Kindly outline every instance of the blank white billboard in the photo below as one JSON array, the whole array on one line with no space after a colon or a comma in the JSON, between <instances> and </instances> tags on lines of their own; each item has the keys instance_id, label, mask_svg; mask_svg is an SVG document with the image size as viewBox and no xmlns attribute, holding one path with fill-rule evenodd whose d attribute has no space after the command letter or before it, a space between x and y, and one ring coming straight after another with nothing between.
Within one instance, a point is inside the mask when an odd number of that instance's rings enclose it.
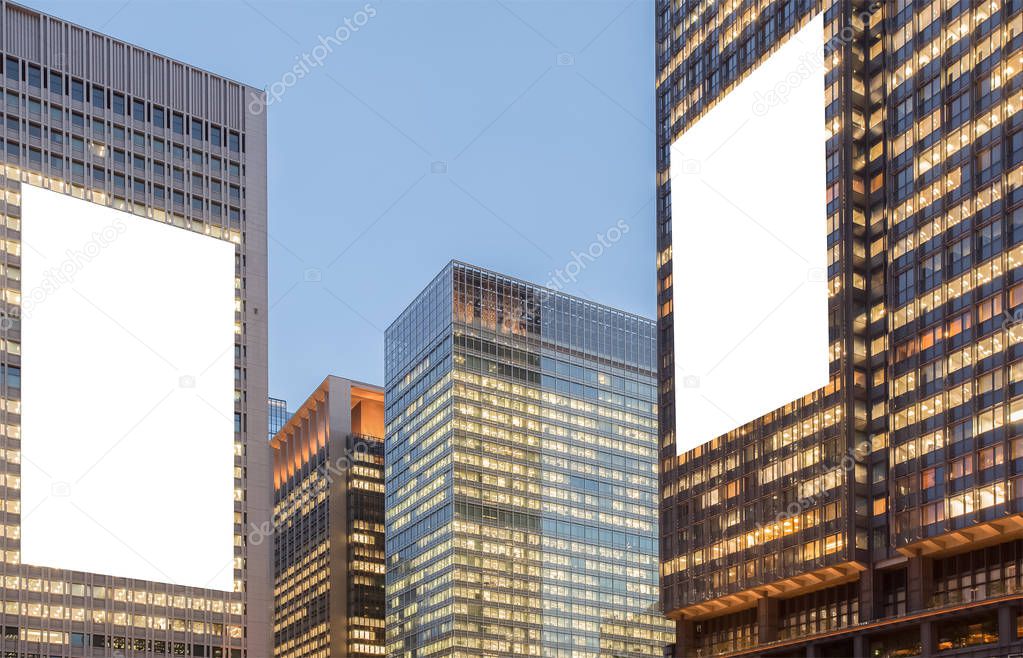
<instances>
[{"instance_id":1,"label":"blank white billboard","mask_svg":"<svg viewBox=\"0 0 1023 658\"><path fill-rule=\"evenodd\" d=\"M671 170L674 342L676 369L676 442L679 455L827 384L828 378L828 344L826 260L825 72L823 62L823 16L818 14L673 143L670 155Z\"/></svg>"},{"instance_id":2,"label":"blank white billboard","mask_svg":"<svg viewBox=\"0 0 1023 658\"><path fill-rule=\"evenodd\" d=\"M22 186L22 562L29 564L223 590L233 589L235 247L231 243L26 184Z\"/></svg>"}]
</instances>

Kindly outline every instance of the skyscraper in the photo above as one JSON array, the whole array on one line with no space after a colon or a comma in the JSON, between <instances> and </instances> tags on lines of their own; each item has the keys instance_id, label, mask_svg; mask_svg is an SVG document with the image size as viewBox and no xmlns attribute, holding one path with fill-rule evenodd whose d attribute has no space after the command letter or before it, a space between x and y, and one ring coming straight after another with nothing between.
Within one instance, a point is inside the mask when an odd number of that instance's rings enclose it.
<instances>
[{"instance_id":1,"label":"skyscraper","mask_svg":"<svg viewBox=\"0 0 1023 658\"><path fill-rule=\"evenodd\" d=\"M371 657L384 655L384 546L383 389L329 375L273 438L275 504L272 524L268 529L274 548L274 657L279 658L317 658L325 656Z\"/></svg>"},{"instance_id":2,"label":"skyscraper","mask_svg":"<svg viewBox=\"0 0 1023 658\"><path fill-rule=\"evenodd\" d=\"M452 262L423 290L386 331L387 655L399 658L438 656L659 656L670 635L657 607L656 421L654 324L649 320L459 262Z\"/></svg>"},{"instance_id":3,"label":"skyscraper","mask_svg":"<svg viewBox=\"0 0 1023 658\"><path fill-rule=\"evenodd\" d=\"M271 397L268 400L269 438L271 439L280 431L292 414L287 410L287 401Z\"/></svg>"},{"instance_id":4,"label":"skyscraper","mask_svg":"<svg viewBox=\"0 0 1023 658\"><path fill-rule=\"evenodd\" d=\"M1021 339L1023 241L1021 95L1021 8L1018 3L793 1L776 3L695 2L657 1L658 229L662 602L677 625L675 656L876 656L987 655L1021 650L1023 470L1023 359ZM673 257L683 221L711 221L670 188L683 169L699 172L699 162L678 161L673 145L702 125L754 72L822 14L825 52L763 91L771 113L788 113L784 95L823 68L825 133L821 151L827 252L828 383L700 445L678 450L676 431L686 385L675 372L680 324L714 322L676 304L680 287L714 284L712 272L699 281L676 277L680 264ZM746 156L767 175L782 154L748 148ZM731 124L735 130L758 113L753 107ZM761 366L753 360L743 363L753 377ZM763 227L755 207L745 210Z\"/></svg>"},{"instance_id":5,"label":"skyscraper","mask_svg":"<svg viewBox=\"0 0 1023 658\"><path fill-rule=\"evenodd\" d=\"M0 596L4 612L3 653L12 656L185 655L215 658L264 658L270 654L269 546L247 543L246 524L262 525L270 516L270 450L267 443L266 156L265 117L249 104L261 91L7 1L0 2L3 106L0 222L4 231L0 271L3 287L0 483L4 532L0 534ZM102 229L81 235L98 220ZM51 377L65 358L63 375ZM60 240L82 240L59 249ZM111 563L110 571L88 566Z\"/></svg>"}]
</instances>

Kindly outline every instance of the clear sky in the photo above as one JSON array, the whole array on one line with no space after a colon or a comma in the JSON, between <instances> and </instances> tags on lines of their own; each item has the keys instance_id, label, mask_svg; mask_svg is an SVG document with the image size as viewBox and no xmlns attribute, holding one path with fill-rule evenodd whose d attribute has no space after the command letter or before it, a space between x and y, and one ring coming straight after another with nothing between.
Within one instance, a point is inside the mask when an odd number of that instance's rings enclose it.
<instances>
[{"instance_id":1,"label":"clear sky","mask_svg":"<svg viewBox=\"0 0 1023 658\"><path fill-rule=\"evenodd\" d=\"M456 258L539 283L560 276L565 291L651 317L655 309L654 197L655 193L653 10L650 0L418 2L371 2L103 0L22 0L30 6L277 94L269 108L270 321L270 391L297 407L328 372L373 383L383 383L383 330L450 258ZM599 258L582 257L603 235Z\"/></svg>"}]
</instances>

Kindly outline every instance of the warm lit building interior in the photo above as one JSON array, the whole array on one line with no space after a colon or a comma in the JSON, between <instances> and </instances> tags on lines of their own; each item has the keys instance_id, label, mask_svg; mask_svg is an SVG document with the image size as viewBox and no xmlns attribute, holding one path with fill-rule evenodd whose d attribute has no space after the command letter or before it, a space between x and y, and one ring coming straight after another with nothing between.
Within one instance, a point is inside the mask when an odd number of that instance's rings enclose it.
<instances>
[{"instance_id":1,"label":"warm lit building interior","mask_svg":"<svg viewBox=\"0 0 1023 658\"><path fill-rule=\"evenodd\" d=\"M338 656L361 658L384 655L384 556L383 389L329 375L305 402L292 415L273 439L275 507L271 524L264 535L274 546L274 657L279 658Z\"/></svg>"},{"instance_id":2,"label":"warm lit building interior","mask_svg":"<svg viewBox=\"0 0 1023 658\"><path fill-rule=\"evenodd\" d=\"M657 4L658 244L662 529L662 601L677 625L675 656L986 656L1023 651L1023 332L1023 24L1022 3L1013 0L856 2L659 0ZM827 386L679 456L674 444L673 322L712 322L708 317L682 318L672 306L672 278L671 216L686 212L686 200L669 194L669 146L785 39L821 11L825 23L827 208L831 380Z\"/></svg>"},{"instance_id":3,"label":"warm lit building interior","mask_svg":"<svg viewBox=\"0 0 1023 658\"><path fill-rule=\"evenodd\" d=\"M654 322L638 316L457 261L447 265L392 324L386 333L387 430L387 654L395 658L454 658L523 656L569 656L583 658L660 656L671 634L657 604L656 404Z\"/></svg>"}]
</instances>

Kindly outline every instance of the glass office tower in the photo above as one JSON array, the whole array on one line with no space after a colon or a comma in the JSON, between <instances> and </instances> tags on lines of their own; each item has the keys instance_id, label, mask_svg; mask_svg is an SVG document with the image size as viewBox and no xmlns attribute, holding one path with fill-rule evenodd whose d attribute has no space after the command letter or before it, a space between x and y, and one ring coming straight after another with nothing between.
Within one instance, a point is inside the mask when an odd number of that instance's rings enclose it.
<instances>
[{"instance_id":1,"label":"glass office tower","mask_svg":"<svg viewBox=\"0 0 1023 658\"><path fill-rule=\"evenodd\" d=\"M662 511L662 598L667 614L677 621L675 656L989 656L1021 651L1023 476L1023 282L1023 91L1023 3L938 0L914 2L658 0L655 13L657 35L659 355ZM830 384L691 451L676 456L674 425L674 323L708 320L681 316L672 305L672 288L693 283L672 279L671 218L687 212L686 199L671 197L669 147L793 33L822 11L829 50L825 59L827 211L830 357Z\"/></svg>"},{"instance_id":2,"label":"glass office tower","mask_svg":"<svg viewBox=\"0 0 1023 658\"><path fill-rule=\"evenodd\" d=\"M386 331L387 654L401 658L436 656L660 656L670 635L657 607L656 410L654 325L652 321L455 261L444 269Z\"/></svg>"}]
</instances>

